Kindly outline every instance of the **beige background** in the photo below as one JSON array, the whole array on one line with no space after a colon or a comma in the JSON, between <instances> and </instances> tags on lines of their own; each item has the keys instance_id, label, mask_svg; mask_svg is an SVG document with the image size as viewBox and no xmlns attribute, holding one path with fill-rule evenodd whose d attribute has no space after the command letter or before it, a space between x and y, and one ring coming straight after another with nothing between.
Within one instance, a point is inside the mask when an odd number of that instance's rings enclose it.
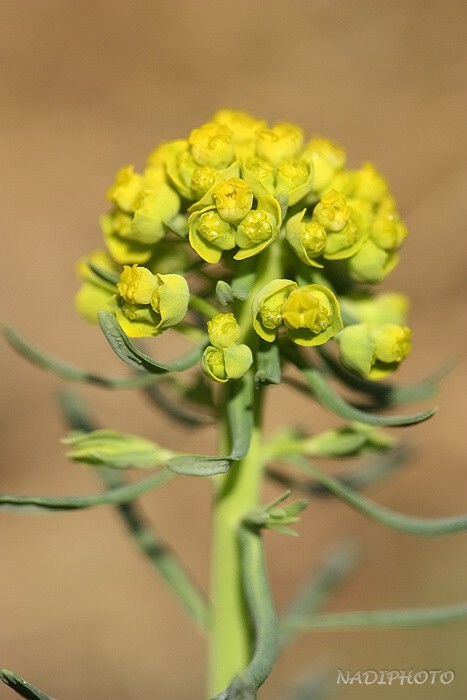
<instances>
[{"instance_id":1,"label":"beige background","mask_svg":"<svg viewBox=\"0 0 467 700\"><path fill-rule=\"evenodd\" d=\"M183 136L221 106L243 108L271 121L289 119L347 145L351 165L371 158L388 177L410 230L401 265L385 285L408 292L413 303L414 353L400 374L401 380L420 378L454 355L461 361L441 387L438 415L427 424L403 433L417 449L409 469L369 493L380 502L401 511L432 516L466 511L465 375L466 249L466 11L461 0L356 0L222 1L1 0L1 81L3 142L1 318L18 327L29 339L57 355L99 371L121 371L99 333L74 316L75 260L101 243L96 220L105 209L104 192L118 166L132 161L140 168L146 153L160 140ZM190 700L203 697L204 646L170 595L133 548L110 509L45 516L0 516L0 665L13 668L61 700ZM269 562L279 607L332 542L350 534L360 541L363 565L328 608L345 609L443 604L467 598L466 536L421 541L371 524L339 503L315 502L304 517L299 541L269 535ZM437 629L308 635L281 658L261 698L285 699L289 681L322 669L353 668L456 669L457 681L449 687L378 687L377 698L460 698L466 695L465 624ZM0 492L82 494L97 488L93 473L65 461L59 439L64 432L54 404L60 381L25 363L2 344ZM202 585L206 587L209 522L209 486L204 482L186 478L143 500L160 533L168 537ZM203 450L214 435L209 431L188 435L175 429L135 394L84 390L103 424ZM325 413L279 390L270 393L269 425L279 426L285 414L311 429L331 425ZM341 698L376 698L374 688L354 687L341 692ZM0 690L1 700L13 697L6 688Z\"/></svg>"}]
</instances>

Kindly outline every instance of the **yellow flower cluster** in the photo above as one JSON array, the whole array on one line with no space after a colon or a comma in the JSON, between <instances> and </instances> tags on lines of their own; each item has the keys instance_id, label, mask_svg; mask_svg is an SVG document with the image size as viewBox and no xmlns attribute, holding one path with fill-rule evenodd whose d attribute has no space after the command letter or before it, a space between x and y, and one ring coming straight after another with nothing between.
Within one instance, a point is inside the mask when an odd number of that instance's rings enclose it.
<instances>
[{"instance_id":1,"label":"yellow flower cluster","mask_svg":"<svg viewBox=\"0 0 467 700\"><path fill-rule=\"evenodd\" d=\"M299 345L314 346L338 337L344 364L352 371L374 378L381 373L375 367L393 368L408 353L409 341L403 316L380 312L377 324L360 319L354 308L364 308L355 295L381 281L397 263L399 249L407 233L385 180L369 162L354 170L346 168L346 151L321 135L307 140L301 127L284 121L273 126L240 111L220 110L208 122L193 130L188 137L163 143L150 154L142 173L130 165L120 169L107 193L112 209L100 219L107 252L99 251L91 256L91 266L81 262L78 270L83 283L77 301L80 312L91 319L101 307L110 309L129 336L157 335L184 320L190 298L188 281L201 271L213 280L202 293L209 305L218 307L216 282L235 288L236 281L250 277L250 285L229 297L240 324L231 313L217 314L215 322L220 329L238 326L238 337L227 344L219 340L224 331L207 329L211 343L203 355L202 367L207 375L221 383L235 377L239 370L233 368L231 357L246 372L254 360L247 342L251 331L266 342L273 342L280 333ZM366 314L376 306L384 311L385 306L367 290ZM365 345L365 357L354 361L351 356ZM383 346L395 344L403 350L385 353Z\"/></svg>"}]
</instances>

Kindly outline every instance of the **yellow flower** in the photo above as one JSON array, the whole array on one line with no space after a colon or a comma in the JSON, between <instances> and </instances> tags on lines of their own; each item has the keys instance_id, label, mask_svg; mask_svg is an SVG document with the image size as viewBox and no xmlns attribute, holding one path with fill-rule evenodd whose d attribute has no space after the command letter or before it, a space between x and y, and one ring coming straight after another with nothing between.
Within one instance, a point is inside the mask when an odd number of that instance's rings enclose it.
<instances>
[{"instance_id":1,"label":"yellow flower","mask_svg":"<svg viewBox=\"0 0 467 700\"><path fill-rule=\"evenodd\" d=\"M107 198L114 203L121 209L128 212L132 210L136 199L140 193L143 187L143 175L134 172L134 167L130 165L119 169L114 182L107 191Z\"/></svg>"},{"instance_id":2,"label":"yellow flower","mask_svg":"<svg viewBox=\"0 0 467 700\"><path fill-rule=\"evenodd\" d=\"M240 250L234 255L234 259L239 260L251 257L258 254L272 243L278 236L282 222L282 218L280 206L275 198L267 195L258 199L258 208L250 211L238 226L235 239Z\"/></svg>"},{"instance_id":3,"label":"yellow flower","mask_svg":"<svg viewBox=\"0 0 467 700\"><path fill-rule=\"evenodd\" d=\"M200 127L193 130L190 135L188 141L193 159L199 165L211 165L219 169L224 168L231 164L234 159L234 153L232 139L233 133L227 126L213 122L204 124Z\"/></svg>"},{"instance_id":4,"label":"yellow flower","mask_svg":"<svg viewBox=\"0 0 467 700\"><path fill-rule=\"evenodd\" d=\"M242 111L224 109L216 112L212 117L212 121L223 125L229 128L232 134L232 141L236 158L244 158L254 154L255 139L257 132L267 127L266 121L257 119Z\"/></svg>"},{"instance_id":5,"label":"yellow flower","mask_svg":"<svg viewBox=\"0 0 467 700\"><path fill-rule=\"evenodd\" d=\"M207 207L200 211L196 211L191 214L188 221L189 229L189 239L191 247L196 251L201 258L210 263L218 263L224 250L229 250L235 247L235 231L234 227L223 219L214 207Z\"/></svg>"},{"instance_id":6,"label":"yellow flower","mask_svg":"<svg viewBox=\"0 0 467 700\"><path fill-rule=\"evenodd\" d=\"M303 209L302 211L289 218L286 224L286 236L289 243L292 247L299 258L303 262L308 265L316 267L324 267L314 259L321 255L326 245L327 237L324 227L316 221L303 222L307 210Z\"/></svg>"},{"instance_id":7,"label":"yellow flower","mask_svg":"<svg viewBox=\"0 0 467 700\"><path fill-rule=\"evenodd\" d=\"M146 268L134 264L132 267L125 265L121 274L117 287L118 292L125 301L136 304L150 304L152 296L158 286L157 280L154 274Z\"/></svg>"},{"instance_id":8,"label":"yellow flower","mask_svg":"<svg viewBox=\"0 0 467 700\"><path fill-rule=\"evenodd\" d=\"M285 279L276 279L264 286L254 297L252 303L252 318L253 328L259 336L268 342L273 342L276 337L277 330L283 323L282 311L284 303L291 291L297 288L297 283L291 280Z\"/></svg>"},{"instance_id":9,"label":"yellow flower","mask_svg":"<svg viewBox=\"0 0 467 700\"><path fill-rule=\"evenodd\" d=\"M342 194L333 189L321 197L313 212L314 218L329 232L338 232L342 230L349 221L352 212L346 201L346 197Z\"/></svg>"},{"instance_id":10,"label":"yellow flower","mask_svg":"<svg viewBox=\"0 0 467 700\"><path fill-rule=\"evenodd\" d=\"M288 206L293 206L310 192L313 175L312 169L305 159L289 158L282 161L278 167L276 179L276 196L285 191L288 197Z\"/></svg>"},{"instance_id":11,"label":"yellow flower","mask_svg":"<svg viewBox=\"0 0 467 700\"><path fill-rule=\"evenodd\" d=\"M248 213L252 207L253 199L253 192L245 181L239 178L232 178L222 181L213 188L213 198L219 215L226 221L237 225Z\"/></svg>"},{"instance_id":12,"label":"yellow flower","mask_svg":"<svg viewBox=\"0 0 467 700\"><path fill-rule=\"evenodd\" d=\"M241 333L240 327L233 313L219 313L207 322L208 333L210 342L213 346L220 349L225 348L235 343L240 339Z\"/></svg>"},{"instance_id":13,"label":"yellow flower","mask_svg":"<svg viewBox=\"0 0 467 700\"><path fill-rule=\"evenodd\" d=\"M284 302L282 309L282 316L283 322L288 329L288 335L295 343L305 346L314 346L323 344L341 330L343 326L338 302L333 292L323 285L312 284L292 290Z\"/></svg>"},{"instance_id":14,"label":"yellow flower","mask_svg":"<svg viewBox=\"0 0 467 700\"><path fill-rule=\"evenodd\" d=\"M346 160L346 153L341 147L331 141L320 136L314 136L306 145L302 156L309 161L312 167L313 174L312 189L316 192L320 192L329 186L335 175L344 167Z\"/></svg>"},{"instance_id":15,"label":"yellow flower","mask_svg":"<svg viewBox=\"0 0 467 700\"><path fill-rule=\"evenodd\" d=\"M177 325L185 316L188 308L189 294L188 284L183 276L176 274L152 274L148 269L135 266L126 266L121 274L117 287L118 294L109 301L109 307L128 336L133 337L155 336L161 334L166 328Z\"/></svg>"},{"instance_id":16,"label":"yellow flower","mask_svg":"<svg viewBox=\"0 0 467 700\"><path fill-rule=\"evenodd\" d=\"M264 129L258 132L257 137L257 155L261 158L268 160L275 165L286 159L297 157L303 144L304 133L302 129L294 124L286 123L280 123L269 129Z\"/></svg>"}]
</instances>

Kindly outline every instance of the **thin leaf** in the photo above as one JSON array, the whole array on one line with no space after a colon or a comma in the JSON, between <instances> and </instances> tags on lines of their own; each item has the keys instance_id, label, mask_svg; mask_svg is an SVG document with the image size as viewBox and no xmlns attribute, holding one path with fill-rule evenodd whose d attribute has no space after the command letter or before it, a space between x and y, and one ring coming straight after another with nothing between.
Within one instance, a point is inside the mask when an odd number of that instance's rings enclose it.
<instances>
[{"instance_id":1,"label":"thin leaf","mask_svg":"<svg viewBox=\"0 0 467 700\"><path fill-rule=\"evenodd\" d=\"M209 618L209 608L204 596L174 552L170 548L154 531L153 527L147 522L138 504L133 502L119 504L116 509L138 548L148 559L153 567L161 576L180 601L200 629L204 631L208 628ZM84 405L76 395L71 392L61 392L60 397L61 407L69 428L92 431L97 427L88 414ZM125 477L120 473L105 468L99 471L99 475L107 489L114 489L125 485Z\"/></svg>"},{"instance_id":2,"label":"thin leaf","mask_svg":"<svg viewBox=\"0 0 467 700\"><path fill-rule=\"evenodd\" d=\"M15 673L7 669L0 669L0 680L22 697L28 700L53 700L55 699L46 694Z\"/></svg>"},{"instance_id":3,"label":"thin leaf","mask_svg":"<svg viewBox=\"0 0 467 700\"><path fill-rule=\"evenodd\" d=\"M253 392L254 390L252 376L250 371L241 378L226 385L226 412L231 441L231 450L228 458L234 460L239 460L246 456L250 445L253 428Z\"/></svg>"},{"instance_id":4,"label":"thin leaf","mask_svg":"<svg viewBox=\"0 0 467 700\"><path fill-rule=\"evenodd\" d=\"M405 463L410 452L405 446L401 446L387 452L380 457L358 466L354 471L340 473L334 477L342 484L353 490L360 490L379 482L391 474L393 470ZM332 497L336 495L325 486L315 480L305 482L285 474L270 467L266 473L273 480L294 490L320 497Z\"/></svg>"},{"instance_id":5,"label":"thin leaf","mask_svg":"<svg viewBox=\"0 0 467 700\"><path fill-rule=\"evenodd\" d=\"M143 494L163 485L173 476L168 470L164 470L144 480L109 490L100 494L96 494L80 496L59 497L45 496L31 496L0 494L0 508L22 512L55 512L82 509L104 505L119 505L134 500Z\"/></svg>"},{"instance_id":6,"label":"thin leaf","mask_svg":"<svg viewBox=\"0 0 467 700\"><path fill-rule=\"evenodd\" d=\"M467 513L455 516L436 518L429 518L405 515L379 505L348 487L334 477L321 471L301 457L288 457L289 461L297 466L338 496L350 506L367 517L391 528L410 534L429 537L443 536L467 531Z\"/></svg>"},{"instance_id":7,"label":"thin leaf","mask_svg":"<svg viewBox=\"0 0 467 700\"><path fill-rule=\"evenodd\" d=\"M208 415L198 411L192 410L182 404L179 399L175 399L164 392L154 383L149 386L144 388L144 392L146 396L153 404L166 413L169 417L173 418L183 424L192 427L204 426L213 422L213 419Z\"/></svg>"},{"instance_id":8,"label":"thin leaf","mask_svg":"<svg viewBox=\"0 0 467 700\"><path fill-rule=\"evenodd\" d=\"M246 598L253 622L255 635L253 656L247 667L235 677L229 687L215 696L212 700L254 700L257 690L269 676L277 654L278 646L278 626L267 575L264 558L264 549L262 540L259 530L242 525L239 532L242 564L242 574Z\"/></svg>"},{"instance_id":9,"label":"thin leaf","mask_svg":"<svg viewBox=\"0 0 467 700\"><path fill-rule=\"evenodd\" d=\"M180 475L199 476L211 476L227 472L230 467L230 462L228 458L203 455L191 455L187 454L171 458L167 462L167 467L173 472Z\"/></svg>"},{"instance_id":10,"label":"thin leaf","mask_svg":"<svg viewBox=\"0 0 467 700\"><path fill-rule=\"evenodd\" d=\"M139 370L144 370L153 374L157 374L169 372L178 372L183 371L191 367L199 361L202 353L202 346L199 346L187 354L168 363L156 360L138 349L130 340L111 313L104 311L100 311L98 318L101 329L106 339L116 355L128 365Z\"/></svg>"},{"instance_id":11,"label":"thin leaf","mask_svg":"<svg viewBox=\"0 0 467 700\"><path fill-rule=\"evenodd\" d=\"M283 619L297 619L309 616L324 606L330 597L348 578L354 572L358 562L358 553L354 542L350 541L340 542L327 553L316 571L313 571L309 579L302 587L284 614ZM292 627L285 626L281 629L280 640L282 648L291 642L295 635Z\"/></svg>"},{"instance_id":12,"label":"thin leaf","mask_svg":"<svg viewBox=\"0 0 467 700\"><path fill-rule=\"evenodd\" d=\"M357 409L332 389L320 371L308 365L299 353L294 351L286 353L302 373L313 395L323 406L336 415L346 420L355 421L377 426L398 427L416 424L427 420L436 412L435 408L405 416L385 416L368 413Z\"/></svg>"},{"instance_id":13,"label":"thin leaf","mask_svg":"<svg viewBox=\"0 0 467 700\"><path fill-rule=\"evenodd\" d=\"M62 378L71 381L88 383L112 389L128 389L141 388L157 381L157 376L153 374L141 373L126 377L111 377L100 375L64 362L40 350L21 337L14 329L7 327L3 329L4 335L9 344L20 354L35 365L45 369Z\"/></svg>"},{"instance_id":14,"label":"thin leaf","mask_svg":"<svg viewBox=\"0 0 467 700\"><path fill-rule=\"evenodd\" d=\"M254 378L256 386L272 384L279 384L281 380L281 368L279 348L277 343L268 343L261 340L256 355L256 365L257 369Z\"/></svg>"},{"instance_id":15,"label":"thin leaf","mask_svg":"<svg viewBox=\"0 0 467 700\"><path fill-rule=\"evenodd\" d=\"M467 620L467 602L458 604L436 607L393 610L354 611L338 613L324 613L307 616L291 616L283 619L283 627L301 630L308 630L317 629L324 630L366 628L375 627L379 628L398 627L418 627L438 625Z\"/></svg>"},{"instance_id":16,"label":"thin leaf","mask_svg":"<svg viewBox=\"0 0 467 700\"><path fill-rule=\"evenodd\" d=\"M111 270L109 270L97 265L90 260L87 260L86 263L92 272L94 272L99 278L105 282L110 283L113 287L119 282L120 276L118 273Z\"/></svg>"}]
</instances>

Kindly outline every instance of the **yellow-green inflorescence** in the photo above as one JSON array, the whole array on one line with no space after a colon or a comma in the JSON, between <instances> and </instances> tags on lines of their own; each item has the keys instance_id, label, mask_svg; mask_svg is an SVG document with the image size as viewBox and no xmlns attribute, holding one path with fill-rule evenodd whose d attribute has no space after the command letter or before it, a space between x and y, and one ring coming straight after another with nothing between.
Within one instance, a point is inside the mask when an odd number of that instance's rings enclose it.
<instances>
[{"instance_id":1,"label":"yellow-green inflorescence","mask_svg":"<svg viewBox=\"0 0 467 700\"><path fill-rule=\"evenodd\" d=\"M169 328L186 333L195 326L199 337L206 334L210 341L202 354L201 367L206 377L222 383L239 378L255 365L259 343L293 343L303 346L318 346L336 339L336 351L346 369L368 379L378 379L393 371L410 351L410 331L406 325L407 299L396 293L373 294L373 286L381 282L398 262L399 250L407 233L385 179L370 162L355 169L346 168L346 152L332 141L317 135L308 140L300 127L285 121L272 126L241 111L220 110L208 122L194 129L187 138L167 141L151 152L141 173L130 164L120 169L106 195L112 207L101 219L105 248L80 261L77 272L83 283L77 295L77 308L88 320L95 320L100 309L110 310L129 337L157 336ZM225 294L218 295L220 281Z\"/></svg>"}]
</instances>

